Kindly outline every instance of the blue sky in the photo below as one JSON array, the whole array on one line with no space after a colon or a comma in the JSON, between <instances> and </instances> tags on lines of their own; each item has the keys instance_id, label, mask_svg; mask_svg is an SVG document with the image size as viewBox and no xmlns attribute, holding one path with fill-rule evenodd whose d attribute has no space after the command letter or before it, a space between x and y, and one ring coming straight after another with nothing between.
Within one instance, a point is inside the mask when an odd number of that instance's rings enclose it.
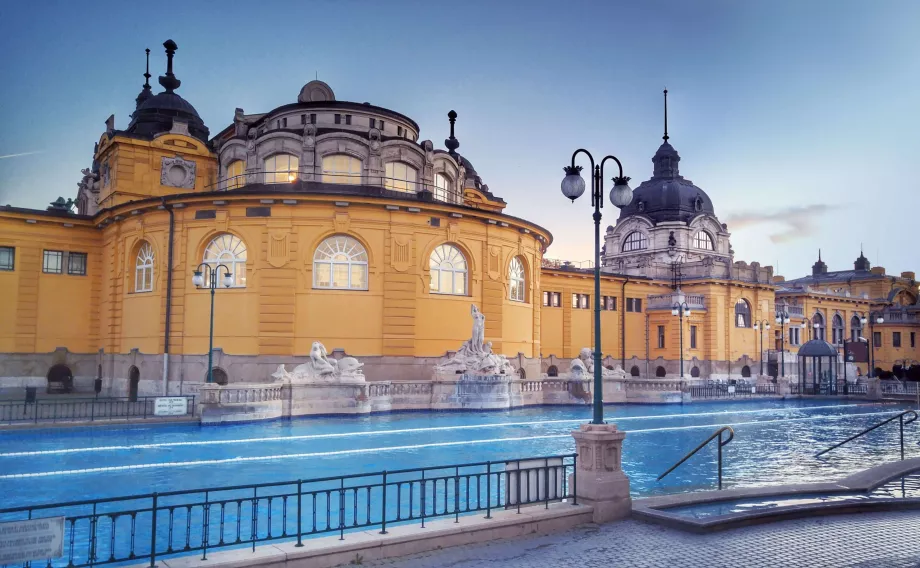
<instances>
[{"instance_id":1,"label":"blue sky","mask_svg":"<svg viewBox=\"0 0 920 568\"><path fill-rule=\"evenodd\" d=\"M788 278L808 273L820 247L831 270L851 268L862 242L867 256L893 273L920 269L915 220L920 203L920 183L914 172L920 86L920 3L913 0L852 1L848 0L651 0L627 2L393 1L203 2L167 3L38 1L0 3L0 203L39 208L60 195L71 198L109 114L115 113L117 129L126 127L143 79L144 47L150 47L153 79L166 69L162 42L170 37L177 42L176 73L183 83L178 92L193 104L214 134L232 121L234 107L258 113L294 101L301 86L316 76L330 84L339 100L366 101L405 113L421 124L421 136L441 147L448 133L447 110L457 110L460 151L471 160L492 191L510 203L507 212L550 228L557 240L546 256L582 260L593 257L590 200L570 204L558 191L563 169L575 147L620 157L634 186L651 176L651 160L662 135L661 89L669 88L671 142L681 154L681 173L709 193L722 222L728 223L737 259L775 265ZM603 224L613 224L619 211L607 204Z\"/></svg>"}]
</instances>

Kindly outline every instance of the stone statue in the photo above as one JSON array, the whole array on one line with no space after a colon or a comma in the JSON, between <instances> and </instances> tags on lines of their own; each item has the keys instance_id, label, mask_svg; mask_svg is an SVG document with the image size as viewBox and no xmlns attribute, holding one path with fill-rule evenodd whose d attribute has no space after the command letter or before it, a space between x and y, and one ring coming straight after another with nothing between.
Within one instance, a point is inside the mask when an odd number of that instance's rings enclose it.
<instances>
[{"instance_id":1,"label":"stone statue","mask_svg":"<svg viewBox=\"0 0 920 568\"><path fill-rule=\"evenodd\" d=\"M594 365L593 350L587 347L580 350L578 358L572 360L570 367L570 374L574 377L593 375L594 371ZM625 378L625 372L618 365L616 369L612 369L602 368L602 377L614 377Z\"/></svg>"},{"instance_id":2,"label":"stone statue","mask_svg":"<svg viewBox=\"0 0 920 568\"><path fill-rule=\"evenodd\" d=\"M295 367L292 372L287 372L283 363L272 376L275 380L295 383L324 382L364 382L365 378L361 370L362 364L352 357L346 357L338 361L329 357L324 345L320 342L313 342L310 354L310 361Z\"/></svg>"},{"instance_id":3,"label":"stone statue","mask_svg":"<svg viewBox=\"0 0 920 568\"><path fill-rule=\"evenodd\" d=\"M445 362L435 367L436 373L441 374L507 375L512 375L513 367L504 355L492 353L492 342L484 343L484 332L485 316L474 304L471 308L473 323L471 339L465 342L456 353Z\"/></svg>"}]
</instances>

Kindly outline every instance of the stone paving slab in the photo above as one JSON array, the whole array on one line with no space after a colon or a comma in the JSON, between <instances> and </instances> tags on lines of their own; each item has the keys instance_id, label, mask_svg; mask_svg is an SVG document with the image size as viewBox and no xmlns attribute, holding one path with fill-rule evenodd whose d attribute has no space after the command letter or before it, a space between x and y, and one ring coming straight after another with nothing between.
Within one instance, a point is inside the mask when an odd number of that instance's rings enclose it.
<instances>
[{"instance_id":1,"label":"stone paving slab","mask_svg":"<svg viewBox=\"0 0 920 568\"><path fill-rule=\"evenodd\" d=\"M372 567L395 566L402 568L469 568L496 564L506 568L600 568L625 567L648 568L750 568L793 567L920 568L920 511L906 511L849 515L781 522L703 535L695 535L632 519L604 525L587 525L553 535L452 548L401 558L365 563Z\"/></svg>"}]
</instances>

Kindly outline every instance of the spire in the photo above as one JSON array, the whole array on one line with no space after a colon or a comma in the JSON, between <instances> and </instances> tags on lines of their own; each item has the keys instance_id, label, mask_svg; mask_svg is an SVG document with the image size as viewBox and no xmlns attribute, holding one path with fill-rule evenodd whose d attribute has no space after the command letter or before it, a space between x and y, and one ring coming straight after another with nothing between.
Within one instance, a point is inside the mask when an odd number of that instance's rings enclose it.
<instances>
[{"instance_id":1,"label":"spire","mask_svg":"<svg viewBox=\"0 0 920 568\"><path fill-rule=\"evenodd\" d=\"M460 146L459 141L455 138L454 131L457 114L453 109L448 114L450 125L450 134L449 138L445 140L445 147L447 147L450 155L456 157L457 155L456 149Z\"/></svg>"},{"instance_id":2,"label":"spire","mask_svg":"<svg viewBox=\"0 0 920 568\"><path fill-rule=\"evenodd\" d=\"M178 46L172 39L166 41L163 45L165 48L167 56L167 70L165 76L159 76L159 84L164 87L166 93L171 93L181 85L181 81L177 79L173 73L173 58Z\"/></svg>"},{"instance_id":3,"label":"spire","mask_svg":"<svg viewBox=\"0 0 920 568\"><path fill-rule=\"evenodd\" d=\"M860 251L860 255L854 263L854 269L857 271L869 271L871 267L869 260L864 256L862 242L861 244Z\"/></svg>"},{"instance_id":4,"label":"spire","mask_svg":"<svg viewBox=\"0 0 920 568\"><path fill-rule=\"evenodd\" d=\"M821 257L821 250L819 247L819 257L817 261L812 268L812 275L817 276L822 275L827 273L827 265L823 261Z\"/></svg>"},{"instance_id":5,"label":"spire","mask_svg":"<svg viewBox=\"0 0 920 568\"><path fill-rule=\"evenodd\" d=\"M668 90L665 88L663 92L664 94L664 132L663 139L666 143L669 139L668 132L668 123L667 102L667 98Z\"/></svg>"},{"instance_id":6,"label":"spire","mask_svg":"<svg viewBox=\"0 0 920 568\"><path fill-rule=\"evenodd\" d=\"M152 76L149 72L149 62L150 48L145 49L146 57L146 70L144 74L145 80L142 90L136 98L136 109L140 107L144 102L152 96L151 86L148 79Z\"/></svg>"}]
</instances>

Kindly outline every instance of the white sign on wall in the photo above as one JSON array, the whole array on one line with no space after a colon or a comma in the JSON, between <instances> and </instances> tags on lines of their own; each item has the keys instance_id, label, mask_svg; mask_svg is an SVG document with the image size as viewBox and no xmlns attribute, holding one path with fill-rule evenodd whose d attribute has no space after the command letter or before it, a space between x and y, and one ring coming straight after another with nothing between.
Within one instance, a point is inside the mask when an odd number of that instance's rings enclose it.
<instances>
[{"instance_id":1,"label":"white sign on wall","mask_svg":"<svg viewBox=\"0 0 920 568\"><path fill-rule=\"evenodd\" d=\"M154 402L154 416L179 416L188 414L188 400L184 397L157 397Z\"/></svg>"},{"instance_id":2,"label":"white sign on wall","mask_svg":"<svg viewBox=\"0 0 920 568\"><path fill-rule=\"evenodd\" d=\"M28 562L58 558L63 556L64 526L65 517L52 517L0 523L0 565L22 564Z\"/></svg>"}]
</instances>

